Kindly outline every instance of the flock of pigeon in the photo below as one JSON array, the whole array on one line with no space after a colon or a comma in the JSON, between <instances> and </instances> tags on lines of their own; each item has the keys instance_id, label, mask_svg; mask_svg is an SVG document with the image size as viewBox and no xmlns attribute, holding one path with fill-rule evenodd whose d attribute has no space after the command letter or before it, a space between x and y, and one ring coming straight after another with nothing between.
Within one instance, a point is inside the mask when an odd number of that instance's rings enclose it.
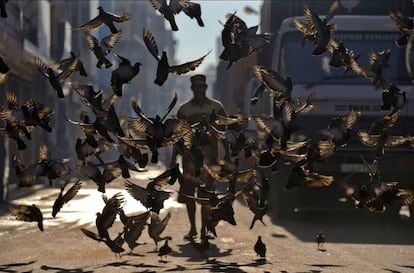
<instances>
[{"instance_id":1,"label":"flock of pigeon","mask_svg":"<svg viewBox=\"0 0 414 273\"><path fill-rule=\"evenodd\" d=\"M97 57L97 69L107 69L113 66L106 56L112 52L119 62L119 66L111 72L112 94L104 99L103 90L95 91L91 85L73 84L73 89L79 94L81 102L91 110L93 117L89 116L89 111L81 111L79 122L65 116L66 121L83 129L84 137L76 140L77 164L73 167L64 159L51 158L46 144L39 146L38 160L26 167L18 153L12 155L12 167L18 178L18 186L29 187L44 176L52 183L54 179L69 176L75 171L95 183L99 192L103 193L104 207L96 216L97 233L82 228L84 234L94 240L105 243L113 252L121 255L125 241L131 251L139 245L137 241L146 225L157 248L159 242L166 241L158 251L161 258L169 253L168 236L161 236L171 217L170 212L161 220L158 214L172 193L168 188L188 174L182 174L178 164L171 167L157 177L150 179L144 187L133 182L130 171L141 171L149 163L158 163L158 149L171 146L181 154L186 153L191 156L197 169L196 176L187 178L192 180L198 188L203 189L203 175L210 175L219 183L226 183L227 189L225 193L207 192L210 198L192 198L211 209L206 229L217 237L216 227L221 220L236 226L232 203L240 195L253 214L250 229L259 221L263 222L263 217L268 211L272 172L277 171L279 164L291 164L292 171L285 188L330 186L334 181L334 177L320 174L315 170L314 162L322 162L347 144L359 114L353 111L347 115L332 118L327 128L322 131L322 139L314 144L309 140L294 143L290 137L301 128L295 118L299 113L313 110L312 100L317 95L313 93L304 101L292 99L292 79L282 77L265 66L254 65L251 70L261 83L250 103L255 104L263 92L272 92L274 96L273 117L254 116L250 117L237 113L226 117L212 113L196 124L190 124L173 116L168 116L178 100L176 94L163 114L148 118L136 101L131 101L131 106L137 116L125 118L118 115L115 107L118 100L122 98L123 85L129 83L139 72L141 63L137 62L133 65L128 59L113 51L122 34L113 23L126 23L130 18L129 14L117 15L107 12L100 6L98 16L73 30L83 32L86 45ZM363 144L377 149L376 162L384 156L384 147L391 147L407 142L414 143L410 136L391 136L387 131L398 121L398 113L405 105L404 94L392 83L383 78L382 71L388 66L389 52L372 52L368 69L358 65L355 52L330 38L336 26L329 23L338 7L338 1L334 1L327 16L323 20L306 4L304 8L307 24L296 21L296 26L304 35L304 39L313 43L315 47L313 54L317 56L326 51L332 53L331 66L343 67L369 79L376 88L383 88L384 110L391 110L390 114L379 120L368 130L361 130L357 134ZM51 133L53 129L49 124L53 114L53 109L31 99L21 105L13 92L7 92L8 105L0 110L0 117L6 125L1 130L1 135L14 140L19 151L27 148L23 138L30 140L32 131L38 126ZM413 205L414 193L407 189L398 188L396 184L381 182L379 171L366 162L370 170L369 182L356 185L344 185L345 193L355 200L358 208L366 207L372 211L384 211L385 207L393 205ZM223 51L220 55L221 60L228 62L228 69L235 62L266 46L272 38L272 34L257 34L258 26L248 27L242 19L232 13L227 15L222 34ZM54 64L47 64L37 56L33 61L40 73L47 78L60 99L64 99L62 83L78 70L81 76L88 77L79 57L72 53L71 57ZM158 62L154 84L163 85L170 73L181 75L196 69L207 55L185 64L169 66L166 52L159 53L155 38L149 30L143 29L142 38L149 52ZM173 18L182 11L203 26L200 5L186 0L170 0L168 6L165 0L149 0L153 7L167 19L173 31L179 30ZM125 179L124 185L127 192L147 208L146 212L134 215L126 215L123 210L124 196L120 192L109 198L105 194L105 186L121 176ZM214 135L227 148L225 157L216 165L205 165L200 147L205 144L206 135ZM67 178L53 206L53 218L57 215L62 206L73 198L81 187L81 181ZM42 214L39 208L34 205L21 205L9 211L19 220L37 222L39 229L43 231ZM400 47L413 31L412 20L397 12L390 14L403 35L397 42ZM246 158L255 157L257 163L250 168L240 169L238 156L242 151ZM88 31L106 25L112 33L100 41ZM191 242L198 252L205 256L209 247L208 236L197 242ZM119 216L124 228L113 239L108 231ZM253 250L263 259L266 254L266 247L259 235ZM118 151L118 159L110 162L105 162L100 155L109 151ZM4 81L10 71L4 61L0 58L0 80ZM257 123L258 130L249 129L244 125L249 117ZM318 245L324 241L321 234L317 239ZM70 182L72 187L64 192Z\"/></svg>"}]
</instances>

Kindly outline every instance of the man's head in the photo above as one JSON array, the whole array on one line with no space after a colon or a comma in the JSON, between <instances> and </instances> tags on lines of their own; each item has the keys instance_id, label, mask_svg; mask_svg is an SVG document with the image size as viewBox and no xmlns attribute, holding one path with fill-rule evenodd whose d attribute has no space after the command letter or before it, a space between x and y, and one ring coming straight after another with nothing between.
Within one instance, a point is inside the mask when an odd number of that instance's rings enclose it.
<instances>
[{"instance_id":1,"label":"man's head","mask_svg":"<svg viewBox=\"0 0 414 273\"><path fill-rule=\"evenodd\" d=\"M206 76L202 74L196 74L190 78L191 82L191 88L193 92L195 97L205 97L205 92L208 86L206 83Z\"/></svg>"}]
</instances>

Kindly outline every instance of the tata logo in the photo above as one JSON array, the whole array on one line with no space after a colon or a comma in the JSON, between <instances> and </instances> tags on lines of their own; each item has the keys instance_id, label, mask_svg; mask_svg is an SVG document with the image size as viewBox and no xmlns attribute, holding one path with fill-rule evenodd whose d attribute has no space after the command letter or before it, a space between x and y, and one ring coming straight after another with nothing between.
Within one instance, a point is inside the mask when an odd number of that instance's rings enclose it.
<instances>
[{"instance_id":1,"label":"tata logo","mask_svg":"<svg viewBox=\"0 0 414 273\"><path fill-rule=\"evenodd\" d=\"M372 112L381 111L381 106L379 105L374 105L356 104L343 104L341 105L335 105L334 108L335 111L344 112L354 111L361 112Z\"/></svg>"}]
</instances>

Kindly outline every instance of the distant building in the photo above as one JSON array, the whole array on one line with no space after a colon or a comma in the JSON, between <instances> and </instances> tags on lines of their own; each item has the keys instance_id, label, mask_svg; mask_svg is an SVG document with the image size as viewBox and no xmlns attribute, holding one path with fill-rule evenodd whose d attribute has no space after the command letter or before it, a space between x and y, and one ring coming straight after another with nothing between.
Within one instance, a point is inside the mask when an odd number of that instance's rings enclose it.
<instances>
[{"instance_id":1,"label":"distant building","mask_svg":"<svg viewBox=\"0 0 414 273\"><path fill-rule=\"evenodd\" d=\"M76 93L70 91L68 84L64 86L65 99L57 99L56 93L50 86L46 78L42 76L32 62L34 57L38 56L47 63L53 63L70 56L70 50L80 56L89 74L88 81L93 81L94 74L90 69L91 60L85 49L81 34L71 32L71 26L82 24L90 19L90 10L94 2L86 1L39 0L35 1L7 1L6 8L9 18L0 18L0 55L10 67L11 71L5 83L0 86L0 106L7 106L6 92L10 91L16 94L20 105L31 99L53 108L54 112L51 123L54 132L49 133L40 128L35 128L31 134L32 140L25 139L28 148L18 153L24 158L26 164L33 162L38 158L38 148L41 143L48 143L52 157L70 157L74 155L74 147L76 136L81 133L63 119L64 114L74 117L79 115L80 103ZM16 144L11 140L0 138L0 151L4 156L0 157L0 173L4 174L0 181L0 200L7 197L8 188L16 182L14 170L10 168L10 157L12 153L17 152ZM75 73L69 81L83 80Z\"/></svg>"}]
</instances>

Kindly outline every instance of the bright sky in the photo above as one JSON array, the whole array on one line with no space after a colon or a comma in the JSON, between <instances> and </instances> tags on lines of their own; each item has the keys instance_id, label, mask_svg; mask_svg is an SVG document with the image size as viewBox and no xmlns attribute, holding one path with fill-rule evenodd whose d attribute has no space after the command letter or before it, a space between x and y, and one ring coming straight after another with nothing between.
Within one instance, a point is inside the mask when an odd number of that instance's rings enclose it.
<instances>
[{"instance_id":1,"label":"bright sky","mask_svg":"<svg viewBox=\"0 0 414 273\"><path fill-rule=\"evenodd\" d=\"M260 8L262 4L263 0L242 1L238 0L193 0L201 5L202 18L205 26L200 28L195 19L191 19L182 12L175 16L179 30L173 34L177 41L176 60L180 64L197 59L204 55L210 50L213 50L205 59L203 63L197 68L197 72L201 72L211 64L216 64L220 61L218 57L221 52L216 52L216 40L219 36L221 45L221 32L223 28L219 21L224 24L226 20L225 15L237 11L236 15L244 21L245 21L248 27L254 26L260 24L260 16L255 14L246 14L243 9L248 6L260 13Z\"/></svg>"}]
</instances>

